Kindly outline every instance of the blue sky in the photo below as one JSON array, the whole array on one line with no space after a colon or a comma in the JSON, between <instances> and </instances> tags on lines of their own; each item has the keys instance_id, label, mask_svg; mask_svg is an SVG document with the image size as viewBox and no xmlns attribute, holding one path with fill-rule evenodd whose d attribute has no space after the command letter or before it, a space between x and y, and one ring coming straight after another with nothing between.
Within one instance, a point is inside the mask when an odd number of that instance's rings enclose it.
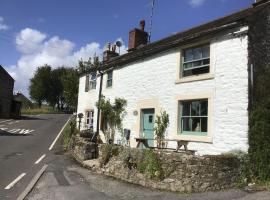
<instances>
[{"instance_id":1,"label":"blue sky","mask_svg":"<svg viewBox=\"0 0 270 200\"><path fill-rule=\"evenodd\" d=\"M15 86L15 90L19 90L27 94L29 79L37 67L46 63L52 65L53 69L62 65L75 66L79 58L85 59L95 53L100 54L106 42L114 42L120 38L127 45L128 31L132 28L137 27L141 19L146 19L146 30L149 30L151 7L151 0L76 0L23 0L0 0L0 64L4 66L16 80ZM153 20L152 41L157 40L183 30L212 20L229 14L251 6L254 0L156 0ZM124 52L124 45L122 52Z\"/></svg>"}]
</instances>

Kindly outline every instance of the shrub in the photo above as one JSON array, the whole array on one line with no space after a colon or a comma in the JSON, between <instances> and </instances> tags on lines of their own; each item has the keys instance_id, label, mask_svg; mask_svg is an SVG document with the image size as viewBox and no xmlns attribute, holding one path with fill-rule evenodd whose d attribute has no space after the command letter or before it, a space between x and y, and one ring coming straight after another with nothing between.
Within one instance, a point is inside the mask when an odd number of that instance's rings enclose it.
<instances>
[{"instance_id":1,"label":"shrub","mask_svg":"<svg viewBox=\"0 0 270 200\"><path fill-rule=\"evenodd\" d=\"M270 180L270 124L270 103L267 103L254 107L250 115L250 119L249 124L250 124L249 135L249 150L250 166L253 173L254 178L258 178L262 181Z\"/></svg>"},{"instance_id":2,"label":"shrub","mask_svg":"<svg viewBox=\"0 0 270 200\"><path fill-rule=\"evenodd\" d=\"M113 144L103 144L105 145L101 146L101 153L100 162L101 166L102 166L106 165L113 156L115 156L119 155L120 150L119 146L117 146Z\"/></svg>"},{"instance_id":3,"label":"shrub","mask_svg":"<svg viewBox=\"0 0 270 200\"><path fill-rule=\"evenodd\" d=\"M163 169L162 169L160 160L159 159L156 153L152 150L144 150L143 153L144 155L142 160L137 162L137 169L140 173L144 173L149 174L151 178L156 178L163 179L164 175Z\"/></svg>"},{"instance_id":4,"label":"shrub","mask_svg":"<svg viewBox=\"0 0 270 200\"><path fill-rule=\"evenodd\" d=\"M156 137L157 143L157 147L160 148L163 146L163 141L162 141L165 137L165 133L167 128L169 124L169 115L165 112L167 111L163 111L160 116L158 115L157 114L156 119L155 121L156 125L154 129Z\"/></svg>"}]
</instances>

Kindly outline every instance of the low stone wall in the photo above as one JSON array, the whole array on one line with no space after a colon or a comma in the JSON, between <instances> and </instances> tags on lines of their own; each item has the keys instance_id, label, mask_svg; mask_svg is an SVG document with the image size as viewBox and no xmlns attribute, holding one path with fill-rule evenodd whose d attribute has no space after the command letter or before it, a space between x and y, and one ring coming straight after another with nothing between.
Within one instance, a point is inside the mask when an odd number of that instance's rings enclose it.
<instances>
[{"instance_id":1,"label":"low stone wall","mask_svg":"<svg viewBox=\"0 0 270 200\"><path fill-rule=\"evenodd\" d=\"M91 159L94 159L98 157L98 148L96 144L92 142L91 143L89 138L83 138L78 135L73 135L75 136L72 136L71 142L69 147L70 151L76 159L80 162Z\"/></svg>"},{"instance_id":2,"label":"low stone wall","mask_svg":"<svg viewBox=\"0 0 270 200\"><path fill-rule=\"evenodd\" d=\"M235 156L231 155L209 156L197 156L189 154L172 152L158 151L153 151L138 149L132 149L114 146L114 151L110 160L104 165L104 146L100 147L100 162L102 166L95 165L96 170L106 175L110 176L132 183L141 185L147 187L184 193L199 192L212 191L230 188L233 187L236 180L240 172L241 160ZM142 166L146 168L142 170Z\"/></svg>"},{"instance_id":3,"label":"low stone wall","mask_svg":"<svg viewBox=\"0 0 270 200\"><path fill-rule=\"evenodd\" d=\"M226 155L206 156L197 156L188 152L186 153L182 152L178 153L170 151L129 148L125 148L121 146L111 145L100 145L98 154L100 158L92 160L87 160L95 158L95 154L96 146L87 139L76 136L71 144L71 151L75 158L84 166L99 173L129 182L151 188L171 191L185 193L212 191L231 188L233 187L241 171L241 159L231 154Z\"/></svg>"}]
</instances>

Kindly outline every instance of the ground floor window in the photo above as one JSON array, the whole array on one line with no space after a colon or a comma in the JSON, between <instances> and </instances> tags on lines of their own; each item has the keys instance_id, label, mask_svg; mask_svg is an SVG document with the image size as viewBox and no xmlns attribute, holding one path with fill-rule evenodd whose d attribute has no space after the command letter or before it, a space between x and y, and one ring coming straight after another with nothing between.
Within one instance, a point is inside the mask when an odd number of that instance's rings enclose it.
<instances>
[{"instance_id":1,"label":"ground floor window","mask_svg":"<svg viewBox=\"0 0 270 200\"><path fill-rule=\"evenodd\" d=\"M179 101L179 133L185 135L206 136L208 131L208 99L197 99L193 100L187 100Z\"/></svg>"},{"instance_id":2,"label":"ground floor window","mask_svg":"<svg viewBox=\"0 0 270 200\"><path fill-rule=\"evenodd\" d=\"M94 117L94 111L92 110L88 111L86 111L85 116L86 116L85 119L86 120L85 123L87 128L89 129L93 129Z\"/></svg>"}]
</instances>

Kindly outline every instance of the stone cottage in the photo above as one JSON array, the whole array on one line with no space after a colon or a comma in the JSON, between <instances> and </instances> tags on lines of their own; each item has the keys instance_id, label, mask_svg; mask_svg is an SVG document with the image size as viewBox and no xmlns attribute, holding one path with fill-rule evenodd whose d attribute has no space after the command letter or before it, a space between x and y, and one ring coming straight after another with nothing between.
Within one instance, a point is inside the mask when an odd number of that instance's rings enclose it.
<instances>
[{"instance_id":1,"label":"stone cottage","mask_svg":"<svg viewBox=\"0 0 270 200\"><path fill-rule=\"evenodd\" d=\"M129 34L128 53L120 55L109 45L103 56L102 66L97 69L91 69L80 74L78 105L77 112L84 114L82 129L92 127L102 135L101 125L102 117L95 105L101 94L113 101L116 98L123 98L127 100L127 113L123 123L123 128L130 130L131 136L130 143L132 147L136 146L135 138L141 137L154 138L153 128L155 123L155 116L164 110L169 114L170 123L166 133L166 139L189 141L188 149L196 150L199 154L218 154L236 150L248 151L249 109L252 104L253 94L253 85L257 83L255 74L269 63L270 50L269 46L270 36L270 0L259 0L248 8L233 14L190 29L148 44L148 33L144 31L144 22L140 22L140 28L131 30ZM176 142L170 141L168 147L176 147ZM117 134L116 141L120 138L120 134Z\"/></svg>"},{"instance_id":2,"label":"stone cottage","mask_svg":"<svg viewBox=\"0 0 270 200\"><path fill-rule=\"evenodd\" d=\"M0 118L7 118L11 117L11 112L13 96L14 80L2 66L0 64Z\"/></svg>"}]
</instances>

